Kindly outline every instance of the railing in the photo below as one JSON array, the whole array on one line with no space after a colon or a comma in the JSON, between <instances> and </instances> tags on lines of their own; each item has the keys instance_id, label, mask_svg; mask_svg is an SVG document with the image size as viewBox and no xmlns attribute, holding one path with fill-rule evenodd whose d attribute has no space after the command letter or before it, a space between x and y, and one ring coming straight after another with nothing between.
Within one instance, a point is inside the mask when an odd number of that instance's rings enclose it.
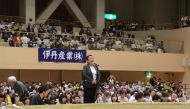
<instances>
[{"instance_id":1,"label":"railing","mask_svg":"<svg viewBox=\"0 0 190 109\"><path fill-rule=\"evenodd\" d=\"M138 30L149 30L151 25L153 25L154 26L156 30L165 30L172 29L181 28L182 26L181 27L181 22L179 21L177 21L173 23L165 23L149 24L138 24L136 28ZM40 20L44 20L46 24L48 24L56 26L60 26L65 27L69 25L71 25L73 27L80 27L78 28L85 27L82 24L90 23L92 26L93 27L97 26L96 25L96 22L83 22L81 23L80 21L76 21L66 22L61 20L53 19L42 19ZM9 19L11 21L16 22L20 22L24 23L25 22L25 18L24 17L14 16L0 15L0 20L5 20ZM126 26L131 26L131 24L127 24L126 22ZM106 23L106 25L108 24L110 23Z\"/></svg>"},{"instance_id":2,"label":"railing","mask_svg":"<svg viewBox=\"0 0 190 109\"><path fill-rule=\"evenodd\" d=\"M23 23L25 22L25 18L24 17L16 16L10 16L4 15L0 15L0 21L3 20L8 20L12 22L16 22Z\"/></svg>"}]
</instances>

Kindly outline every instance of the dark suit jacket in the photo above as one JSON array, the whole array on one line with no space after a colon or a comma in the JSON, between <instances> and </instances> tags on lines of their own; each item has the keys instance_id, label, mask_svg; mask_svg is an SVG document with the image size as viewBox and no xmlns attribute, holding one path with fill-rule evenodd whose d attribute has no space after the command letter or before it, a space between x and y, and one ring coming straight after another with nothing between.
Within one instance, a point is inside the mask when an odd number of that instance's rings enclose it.
<instances>
[{"instance_id":1,"label":"dark suit jacket","mask_svg":"<svg viewBox=\"0 0 190 109\"><path fill-rule=\"evenodd\" d=\"M31 97L30 101L30 105L44 105L43 100L41 98L39 94L37 95L35 95Z\"/></svg>"},{"instance_id":2,"label":"dark suit jacket","mask_svg":"<svg viewBox=\"0 0 190 109\"><path fill-rule=\"evenodd\" d=\"M84 66L83 67L82 75L83 85L85 87L90 87L97 86L99 83L100 77L100 73L99 69L97 65L94 66L97 72L97 76L96 74L97 78L96 77L97 84L95 85L92 84L93 78L93 76L89 65L88 64Z\"/></svg>"},{"instance_id":3,"label":"dark suit jacket","mask_svg":"<svg viewBox=\"0 0 190 109\"><path fill-rule=\"evenodd\" d=\"M19 94L21 100L23 100L23 98L28 97L29 97L29 94L27 88L22 82L18 81L16 81L16 83L13 87L14 91Z\"/></svg>"}]
</instances>

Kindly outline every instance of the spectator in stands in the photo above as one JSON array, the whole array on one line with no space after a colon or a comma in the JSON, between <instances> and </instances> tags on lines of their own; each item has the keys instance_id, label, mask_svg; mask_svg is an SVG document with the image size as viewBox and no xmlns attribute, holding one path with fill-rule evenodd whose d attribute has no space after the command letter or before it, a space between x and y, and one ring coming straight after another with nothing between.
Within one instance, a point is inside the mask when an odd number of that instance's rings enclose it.
<instances>
[{"instance_id":1,"label":"spectator in stands","mask_svg":"<svg viewBox=\"0 0 190 109\"><path fill-rule=\"evenodd\" d=\"M84 28L81 28L79 34L79 35L83 35L85 33Z\"/></svg>"},{"instance_id":2,"label":"spectator in stands","mask_svg":"<svg viewBox=\"0 0 190 109\"><path fill-rule=\"evenodd\" d=\"M12 76L8 77L8 84L12 86L13 86L13 88L16 94L17 92L19 96L21 101L23 101L24 98L29 96L28 91L26 87L21 81L17 81L15 76Z\"/></svg>"},{"instance_id":3,"label":"spectator in stands","mask_svg":"<svg viewBox=\"0 0 190 109\"><path fill-rule=\"evenodd\" d=\"M92 33L90 29L88 28L87 27L85 34L86 32L87 36L92 36Z\"/></svg>"},{"instance_id":4,"label":"spectator in stands","mask_svg":"<svg viewBox=\"0 0 190 109\"><path fill-rule=\"evenodd\" d=\"M71 49L78 49L79 45L79 41L75 39L77 38L75 37L73 38L72 39L70 43Z\"/></svg>"},{"instance_id":5,"label":"spectator in stands","mask_svg":"<svg viewBox=\"0 0 190 109\"><path fill-rule=\"evenodd\" d=\"M47 48L47 47L44 43L43 41L40 45L40 48Z\"/></svg>"},{"instance_id":6,"label":"spectator in stands","mask_svg":"<svg viewBox=\"0 0 190 109\"><path fill-rule=\"evenodd\" d=\"M34 24L32 29L35 34L38 34L38 29L35 24Z\"/></svg>"},{"instance_id":7,"label":"spectator in stands","mask_svg":"<svg viewBox=\"0 0 190 109\"><path fill-rule=\"evenodd\" d=\"M29 32L33 32L33 27L31 23L28 23L27 30Z\"/></svg>"},{"instance_id":8,"label":"spectator in stands","mask_svg":"<svg viewBox=\"0 0 190 109\"><path fill-rule=\"evenodd\" d=\"M187 16L183 16L181 19L182 27L187 27L188 16L187 18Z\"/></svg>"},{"instance_id":9,"label":"spectator in stands","mask_svg":"<svg viewBox=\"0 0 190 109\"><path fill-rule=\"evenodd\" d=\"M163 40L162 42L161 40L158 44L158 52L164 52L165 54L164 44Z\"/></svg>"},{"instance_id":10,"label":"spectator in stands","mask_svg":"<svg viewBox=\"0 0 190 109\"><path fill-rule=\"evenodd\" d=\"M151 41L147 41L146 45L145 46L145 50L149 52L152 52L153 50L153 43L152 45Z\"/></svg>"},{"instance_id":11,"label":"spectator in stands","mask_svg":"<svg viewBox=\"0 0 190 109\"><path fill-rule=\"evenodd\" d=\"M150 29L151 31L155 31L155 26L154 25L150 25Z\"/></svg>"},{"instance_id":12,"label":"spectator in stands","mask_svg":"<svg viewBox=\"0 0 190 109\"><path fill-rule=\"evenodd\" d=\"M28 47L28 42L30 41L28 37L24 34L23 34L21 38L22 47Z\"/></svg>"},{"instance_id":13,"label":"spectator in stands","mask_svg":"<svg viewBox=\"0 0 190 109\"><path fill-rule=\"evenodd\" d=\"M117 34L117 37L124 37L124 31L123 33L122 29L120 29Z\"/></svg>"},{"instance_id":14,"label":"spectator in stands","mask_svg":"<svg viewBox=\"0 0 190 109\"><path fill-rule=\"evenodd\" d=\"M21 38L19 34L17 33L13 36L14 46L16 47L20 47L21 43Z\"/></svg>"}]
</instances>

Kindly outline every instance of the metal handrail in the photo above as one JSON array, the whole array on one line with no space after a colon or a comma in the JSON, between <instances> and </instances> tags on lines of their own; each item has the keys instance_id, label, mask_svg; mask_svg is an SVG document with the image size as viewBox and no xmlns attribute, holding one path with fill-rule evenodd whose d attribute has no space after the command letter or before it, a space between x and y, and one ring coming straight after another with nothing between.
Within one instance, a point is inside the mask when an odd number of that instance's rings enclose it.
<instances>
[{"instance_id":1,"label":"metal handrail","mask_svg":"<svg viewBox=\"0 0 190 109\"><path fill-rule=\"evenodd\" d=\"M179 28L181 27L181 23L182 22L178 21L174 23L161 23L157 24L159 23L151 24L138 24L138 28L139 28L143 26L147 26L154 25L156 29L162 29L166 27L166 29L174 29L175 25L176 26ZM54 22L56 25L60 26L64 26L66 24L72 24L73 26L80 27L84 27L82 26L80 21L73 21L69 22L56 19L39 19L42 20L46 20L46 23ZM15 21L19 20L17 21L22 22L24 23L25 22L25 18L24 17L16 16L0 15L0 20L1 18L4 19L13 19L11 20ZM89 23L95 26L95 22L81 22L84 23Z\"/></svg>"}]
</instances>

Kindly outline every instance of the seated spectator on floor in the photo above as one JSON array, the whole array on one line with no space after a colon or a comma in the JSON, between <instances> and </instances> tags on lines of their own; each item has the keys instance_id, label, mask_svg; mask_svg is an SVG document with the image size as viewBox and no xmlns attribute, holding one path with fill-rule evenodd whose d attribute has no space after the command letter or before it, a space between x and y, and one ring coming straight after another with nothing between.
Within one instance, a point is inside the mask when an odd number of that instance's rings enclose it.
<instances>
[{"instance_id":1,"label":"seated spectator on floor","mask_svg":"<svg viewBox=\"0 0 190 109\"><path fill-rule=\"evenodd\" d=\"M113 94L111 97L112 104L113 103L118 103L118 101L119 103L117 94Z\"/></svg>"},{"instance_id":2,"label":"seated spectator on floor","mask_svg":"<svg viewBox=\"0 0 190 109\"><path fill-rule=\"evenodd\" d=\"M81 104L81 101L80 96L76 95L72 98L75 98L73 100L73 104Z\"/></svg>"},{"instance_id":3,"label":"seated spectator on floor","mask_svg":"<svg viewBox=\"0 0 190 109\"><path fill-rule=\"evenodd\" d=\"M5 95L1 94L0 95L0 106L6 106L6 104L5 97L6 99Z\"/></svg>"},{"instance_id":4,"label":"seated spectator on floor","mask_svg":"<svg viewBox=\"0 0 190 109\"><path fill-rule=\"evenodd\" d=\"M21 102L18 94L14 94L14 96L12 98L12 103L18 105L16 106L21 106L25 105ZM23 100L24 102L24 99Z\"/></svg>"},{"instance_id":5,"label":"seated spectator on floor","mask_svg":"<svg viewBox=\"0 0 190 109\"><path fill-rule=\"evenodd\" d=\"M115 79L114 75L110 75L107 79L108 83L113 84L115 84L116 78Z\"/></svg>"},{"instance_id":6,"label":"seated spectator on floor","mask_svg":"<svg viewBox=\"0 0 190 109\"><path fill-rule=\"evenodd\" d=\"M173 93L172 93L171 97L169 97L170 102L179 102L179 100L177 94Z\"/></svg>"},{"instance_id":7,"label":"seated spectator on floor","mask_svg":"<svg viewBox=\"0 0 190 109\"><path fill-rule=\"evenodd\" d=\"M162 92L162 98L161 96L162 102L169 102L169 95L167 90L166 90Z\"/></svg>"},{"instance_id":8,"label":"seated spectator on floor","mask_svg":"<svg viewBox=\"0 0 190 109\"><path fill-rule=\"evenodd\" d=\"M184 90L178 90L177 93L177 97L178 95L179 102L186 102L187 100Z\"/></svg>"},{"instance_id":9,"label":"seated spectator on floor","mask_svg":"<svg viewBox=\"0 0 190 109\"><path fill-rule=\"evenodd\" d=\"M32 96L31 99L30 105L44 105L44 101L43 101L48 95L50 91L48 87L44 85L44 86L39 87L38 90L39 94Z\"/></svg>"},{"instance_id":10,"label":"seated spectator on floor","mask_svg":"<svg viewBox=\"0 0 190 109\"><path fill-rule=\"evenodd\" d=\"M111 97L111 93L107 90L105 91L104 91L103 95L98 97L96 101L96 103L111 103L112 102Z\"/></svg>"},{"instance_id":11,"label":"seated spectator on floor","mask_svg":"<svg viewBox=\"0 0 190 109\"><path fill-rule=\"evenodd\" d=\"M30 106L30 99L27 97L25 97L24 100L24 105L28 106L29 104Z\"/></svg>"},{"instance_id":12,"label":"seated spectator on floor","mask_svg":"<svg viewBox=\"0 0 190 109\"><path fill-rule=\"evenodd\" d=\"M149 90L145 90L144 93L144 102L151 102L153 100L150 100L150 94Z\"/></svg>"},{"instance_id":13,"label":"seated spectator on floor","mask_svg":"<svg viewBox=\"0 0 190 109\"><path fill-rule=\"evenodd\" d=\"M152 101L155 102L161 102L162 101L160 96L159 95L156 95L152 96Z\"/></svg>"},{"instance_id":14,"label":"seated spectator on floor","mask_svg":"<svg viewBox=\"0 0 190 109\"><path fill-rule=\"evenodd\" d=\"M67 97L63 94L61 94L59 98L59 103L62 104L67 104L68 100L67 102Z\"/></svg>"},{"instance_id":15,"label":"seated spectator on floor","mask_svg":"<svg viewBox=\"0 0 190 109\"><path fill-rule=\"evenodd\" d=\"M126 93L123 89L123 91L120 91L120 96L118 97L118 101L121 102L128 102L128 98L126 97Z\"/></svg>"},{"instance_id":16,"label":"seated spectator on floor","mask_svg":"<svg viewBox=\"0 0 190 109\"><path fill-rule=\"evenodd\" d=\"M152 98L155 94L156 96L156 90L155 89L150 92L150 96L149 101L152 102Z\"/></svg>"},{"instance_id":17,"label":"seated spectator on floor","mask_svg":"<svg viewBox=\"0 0 190 109\"><path fill-rule=\"evenodd\" d=\"M144 102L143 95L143 93L141 92L139 92L135 94L136 103L137 102Z\"/></svg>"}]
</instances>

